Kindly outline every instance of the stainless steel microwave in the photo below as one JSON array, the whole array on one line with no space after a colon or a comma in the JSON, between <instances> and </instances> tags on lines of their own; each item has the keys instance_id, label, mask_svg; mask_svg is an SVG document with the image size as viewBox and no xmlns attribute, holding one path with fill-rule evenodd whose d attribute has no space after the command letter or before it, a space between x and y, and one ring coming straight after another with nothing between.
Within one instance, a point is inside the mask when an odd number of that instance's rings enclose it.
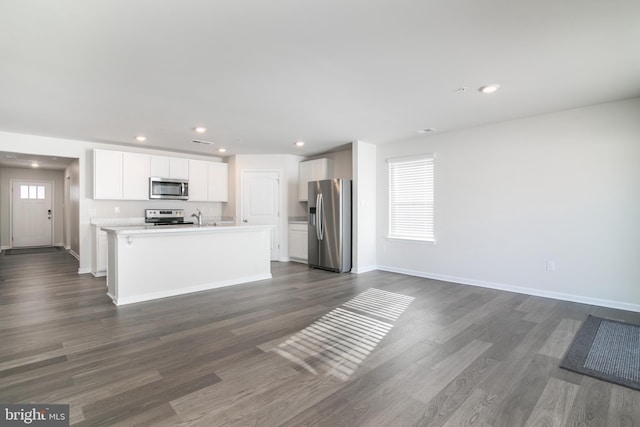
<instances>
[{"instance_id":1,"label":"stainless steel microwave","mask_svg":"<svg viewBox=\"0 0 640 427\"><path fill-rule=\"evenodd\" d=\"M189 193L188 192L188 180L155 177L151 177L149 187L149 198L152 199L188 200Z\"/></svg>"}]
</instances>

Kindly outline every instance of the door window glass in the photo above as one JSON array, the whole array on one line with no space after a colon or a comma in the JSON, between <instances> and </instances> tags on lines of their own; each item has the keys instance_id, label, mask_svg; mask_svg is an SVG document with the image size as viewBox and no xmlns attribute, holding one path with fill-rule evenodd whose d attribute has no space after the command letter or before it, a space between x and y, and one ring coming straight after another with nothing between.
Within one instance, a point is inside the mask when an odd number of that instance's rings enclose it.
<instances>
[{"instance_id":1,"label":"door window glass","mask_svg":"<svg viewBox=\"0 0 640 427\"><path fill-rule=\"evenodd\" d=\"M45 199L45 186L27 185L20 185L20 199L39 199L41 200Z\"/></svg>"}]
</instances>

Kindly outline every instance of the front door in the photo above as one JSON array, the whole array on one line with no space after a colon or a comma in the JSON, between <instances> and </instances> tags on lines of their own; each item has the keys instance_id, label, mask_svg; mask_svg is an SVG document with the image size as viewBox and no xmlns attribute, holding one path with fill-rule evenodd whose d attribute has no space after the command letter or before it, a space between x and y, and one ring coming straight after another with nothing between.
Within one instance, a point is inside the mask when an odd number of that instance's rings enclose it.
<instances>
[{"instance_id":1,"label":"front door","mask_svg":"<svg viewBox=\"0 0 640 427\"><path fill-rule=\"evenodd\" d=\"M52 182L12 181L12 247L51 246L52 242L53 219L52 202Z\"/></svg>"},{"instance_id":2,"label":"front door","mask_svg":"<svg viewBox=\"0 0 640 427\"><path fill-rule=\"evenodd\" d=\"M271 260L275 261L279 260L280 251L279 238L279 225L280 217L279 208L280 204L279 185L279 172L275 171L243 171L242 176L242 219L243 225L273 225L271 236Z\"/></svg>"}]
</instances>

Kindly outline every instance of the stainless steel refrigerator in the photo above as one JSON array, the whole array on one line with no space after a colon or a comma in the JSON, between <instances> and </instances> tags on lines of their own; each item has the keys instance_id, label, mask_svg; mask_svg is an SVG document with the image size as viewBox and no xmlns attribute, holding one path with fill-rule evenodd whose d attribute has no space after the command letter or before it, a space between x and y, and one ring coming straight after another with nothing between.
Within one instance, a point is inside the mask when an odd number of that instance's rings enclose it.
<instances>
[{"instance_id":1,"label":"stainless steel refrigerator","mask_svg":"<svg viewBox=\"0 0 640 427\"><path fill-rule=\"evenodd\" d=\"M351 253L352 235L351 228L352 222L351 218L352 206L351 190L352 186L351 180L337 179L313 181L308 183L308 265L311 267L324 269L337 272L349 272L351 268Z\"/></svg>"}]
</instances>

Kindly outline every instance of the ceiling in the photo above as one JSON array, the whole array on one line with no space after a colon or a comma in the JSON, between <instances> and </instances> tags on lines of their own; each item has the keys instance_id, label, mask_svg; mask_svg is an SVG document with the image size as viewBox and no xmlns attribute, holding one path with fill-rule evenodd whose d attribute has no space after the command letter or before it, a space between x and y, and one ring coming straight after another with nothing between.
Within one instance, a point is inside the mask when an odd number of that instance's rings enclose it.
<instances>
[{"instance_id":1,"label":"ceiling","mask_svg":"<svg viewBox=\"0 0 640 427\"><path fill-rule=\"evenodd\" d=\"M64 170L74 159L65 157L45 156L7 152L0 151L0 168L4 167L25 168L35 168L49 170Z\"/></svg>"},{"instance_id":2,"label":"ceiling","mask_svg":"<svg viewBox=\"0 0 640 427\"><path fill-rule=\"evenodd\" d=\"M136 0L99 0L87 1L13 0L0 3L0 131L52 136L170 150L189 153L219 155L218 148L227 148L225 155L248 153L315 154L358 140L379 144L416 137L416 130L434 128L440 132L621 99L640 95L640 2L636 0L545 0L526 2L507 0L365 0L244 0ZM501 84L500 90L489 96L476 90L488 82ZM207 133L195 134L195 126L206 126ZM191 143L194 138L215 143L208 145ZM307 143L301 149L293 145L298 139ZM136 135L145 135L146 142L136 142Z\"/></svg>"}]
</instances>

